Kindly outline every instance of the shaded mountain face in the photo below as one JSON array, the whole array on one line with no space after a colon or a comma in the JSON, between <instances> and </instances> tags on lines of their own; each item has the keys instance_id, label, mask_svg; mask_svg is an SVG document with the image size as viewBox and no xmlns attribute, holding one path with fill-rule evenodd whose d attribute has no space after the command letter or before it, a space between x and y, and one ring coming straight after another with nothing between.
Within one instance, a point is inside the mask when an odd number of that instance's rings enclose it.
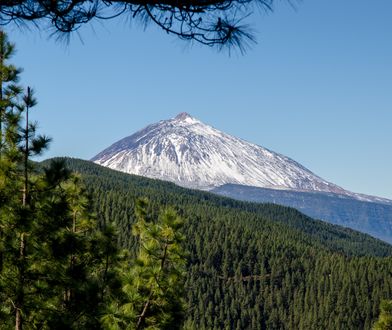
<instances>
[{"instance_id":1,"label":"shaded mountain face","mask_svg":"<svg viewBox=\"0 0 392 330\"><path fill-rule=\"evenodd\" d=\"M92 158L95 163L124 172L173 182L184 187L208 190L227 184L233 184L285 190L310 192L314 191L339 194L366 201L373 201L392 204L389 200L375 197L352 193L319 177L295 161L285 156L262 147L224 133L210 126L205 124L186 113L181 113L175 118L158 122L147 127L115 143Z\"/></svg>"},{"instance_id":2,"label":"shaded mountain face","mask_svg":"<svg viewBox=\"0 0 392 330\"><path fill-rule=\"evenodd\" d=\"M362 201L352 197L332 193L318 192L302 192L286 190L278 190L231 184L227 184L213 189L212 192L221 195L239 200L262 203L270 203L282 205L295 208L312 218L319 219L366 233L392 244L392 204Z\"/></svg>"}]
</instances>

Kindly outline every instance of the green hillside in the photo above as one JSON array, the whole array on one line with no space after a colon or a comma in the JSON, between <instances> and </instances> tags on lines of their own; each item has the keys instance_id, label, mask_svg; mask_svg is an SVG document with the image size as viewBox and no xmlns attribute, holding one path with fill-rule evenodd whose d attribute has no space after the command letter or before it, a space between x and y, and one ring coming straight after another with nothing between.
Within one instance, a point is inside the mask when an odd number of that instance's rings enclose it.
<instances>
[{"instance_id":1,"label":"green hillside","mask_svg":"<svg viewBox=\"0 0 392 330\"><path fill-rule=\"evenodd\" d=\"M392 298L392 246L363 234L309 218L294 209L270 204L260 204L241 202L198 191L184 189L169 183L133 176L110 170L86 161L67 158L68 167L82 174L91 195L101 225L113 221L117 226L119 244L135 252L136 242L130 232L134 217L135 199L146 195L150 200L150 212L155 213L164 205L173 205L185 220L186 247L189 251L188 274L186 285L188 307L185 328L196 329L369 329L378 314L378 308L381 298Z\"/></svg>"}]
</instances>

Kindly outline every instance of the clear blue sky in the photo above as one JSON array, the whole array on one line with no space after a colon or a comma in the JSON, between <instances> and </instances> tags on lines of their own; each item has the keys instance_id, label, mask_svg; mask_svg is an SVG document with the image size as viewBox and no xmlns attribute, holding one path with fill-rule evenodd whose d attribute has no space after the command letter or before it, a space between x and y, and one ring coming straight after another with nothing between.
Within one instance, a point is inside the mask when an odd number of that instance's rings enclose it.
<instances>
[{"instance_id":1,"label":"clear blue sky","mask_svg":"<svg viewBox=\"0 0 392 330\"><path fill-rule=\"evenodd\" d=\"M145 32L138 25L123 21L96 23L80 30L82 42L75 33L67 45L48 38L48 33L34 30L21 32L15 27L7 27L11 39L17 43L18 52L13 61L24 68L23 82L36 88L39 103L33 116L39 122L43 132L53 137L54 141L46 157L65 155L88 159L112 143L153 122L173 117L180 112L187 111L195 117L224 131L291 157L322 177L352 191L392 198L392 0L307 0L298 4L295 11L286 1L277 1L274 13L254 15L252 19L258 42L245 56L221 53L196 45L192 47L150 26Z\"/></svg>"}]
</instances>

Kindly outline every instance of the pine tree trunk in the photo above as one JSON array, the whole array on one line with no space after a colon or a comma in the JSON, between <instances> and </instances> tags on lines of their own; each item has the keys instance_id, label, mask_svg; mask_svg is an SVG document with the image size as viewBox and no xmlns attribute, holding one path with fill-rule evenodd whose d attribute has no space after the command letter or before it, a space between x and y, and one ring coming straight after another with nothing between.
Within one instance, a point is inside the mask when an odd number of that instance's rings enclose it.
<instances>
[{"instance_id":1,"label":"pine tree trunk","mask_svg":"<svg viewBox=\"0 0 392 330\"><path fill-rule=\"evenodd\" d=\"M22 320L21 313L19 308L17 308L16 313L16 319L15 330L22 330Z\"/></svg>"},{"instance_id":2,"label":"pine tree trunk","mask_svg":"<svg viewBox=\"0 0 392 330\"><path fill-rule=\"evenodd\" d=\"M72 301L74 294L72 289L71 288L67 288L66 291L65 298L66 296L65 303L68 304ZM76 256L72 253L70 257L70 266L71 274L75 273L74 272L75 264L76 260ZM73 215L72 231L75 235L76 232L76 229L77 211L75 211L74 210ZM73 250L73 245L72 243L71 249Z\"/></svg>"},{"instance_id":3,"label":"pine tree trunk","mask_svg":"<svg viewBox=\"0 0 392 330\"><path fill-rule=\"evenodd\" d=\"M26 206L27 202L28 182L28 165L29 145L28 146L29 138L29 134L28 129L29 121L28 123L29 117L29 109L27 106L26 111L26 119L25 134L25 138L24 159L24 178L23 195L22 200L23 206ZM30 88L28 88L28 95L30 92Z\"/></svg>"},{"instance_id":4,"label":"pine tree trunk","mask_svg":"<svg viewBox=\"0 0 392 330\"><path fill-rule=\"evenodd\" d=\"M143 308L143 310L141 314L138 319L137 325L136 326L136 330L140 329L140 328L146 317L146 314L151 303L151 300L155 291L151 290L150 294ZM160 269L158 274L158 278L155 280L158 281L159 275L159 273L163 270L165 263L167 254L168 244L169 243L165 243L165 245L163 255L161 261Z\"/></svg>"},{"instance_id":5,"label":"pine tree trunk","mask_svg":"<svg viewBox=\"0 0 392 330\"><path fill-rule=\"evenodd\" d=\"M24 265L22 260L19 276L19 290L15 306L16 311L15 314L15 330L22 330L23 326L23 321L22 316L21 309L24 303L24 291L23 293L24 285ZM26 258L25 257L25 235L26 234L22 233L20 239L20 246L19 257L22 259Z\"/></svg>"},{"instance_id":6,"label":"pine tree trunk","mask_svg":"<svg viewBox=\"0 0 392 330\"><path fill-rule=\"evenodd\" d=\"M20 241L20 247L19 256L20 260L19 277L19 290L17 299L16 304L16 311L15 320L16 318L15 326L15 330L22 330L23 325L23 321L21 312L24 302L24 283L25 249L25 234L21 232ZM26 117L25 134L24 163L24 180L22 196L22 203L23 207L27 207L28 181L28 169L29 141L29 133L28 129L29 121L29 109L30 108L26 107ZM30 88L28 88L27 93L30 94Z\"/></svg>"},{"instance_id":7,"label":"pine tree trunk","mask_svg":"<svg viewBox=\"0 0 392 330\"><path fill-rule=\"evenodd\" d=\"M143 308L143 310L140 316L139 317L136 327L136 330L140 329L141 326L144 321L147 312L153 295L153 291L151 291L149 296Z\"/></svg>"}]
</instances>

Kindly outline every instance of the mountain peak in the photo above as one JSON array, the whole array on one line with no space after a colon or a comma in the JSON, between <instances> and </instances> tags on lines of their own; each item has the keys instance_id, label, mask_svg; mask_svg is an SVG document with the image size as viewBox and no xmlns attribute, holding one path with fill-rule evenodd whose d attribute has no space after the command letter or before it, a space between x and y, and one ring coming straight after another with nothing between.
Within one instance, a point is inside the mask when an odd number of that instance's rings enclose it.
<instances>
[{"instance_id":1,"label":"mountain peak","mask_svg":"<svg viewBox=\"0 0 392 330\"><path fill-rule=\"evenodd\" d=\"M186 112L182 112L172 119L176 125L183 126L192 126L195 124L202 124L200 121L190 115L190 114Z\"/></svg>"},{"instance_id":2,"label":"mountain peak","mask_svg":"<svg viewBox=\"0 0 392 330\"><path fill-rule=\"evenodd\" d=\"M182 112L178 114L174 119L179 120L193 119L193 117L189 114L186 112Z\"/></svg>"}]
</instances>

